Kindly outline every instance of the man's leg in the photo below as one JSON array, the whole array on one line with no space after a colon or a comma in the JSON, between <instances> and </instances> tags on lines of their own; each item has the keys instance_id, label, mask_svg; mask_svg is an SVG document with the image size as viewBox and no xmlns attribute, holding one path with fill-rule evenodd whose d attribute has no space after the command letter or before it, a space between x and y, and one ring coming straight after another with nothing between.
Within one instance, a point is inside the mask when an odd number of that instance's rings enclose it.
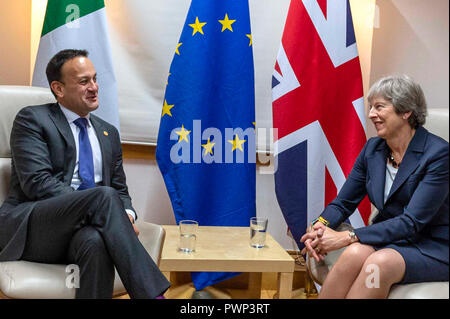
<instances>
[{"instance_id":1,"label":"man's leg","mask_svg":"<svg viewBox=\"0 0 450 319\"><path fill-rule=\"evenodd\" d=\"M87 299L111 299L113 295L115 272L113 262L105 246L103 239L98 231L93 226L85 226L76 232L71 241L67 256L68 262L77 265L80 271L80 278L79 287L76 291L76 298Z\"/></svg>"},{"instance_id":2,"label":"man's leg","mask_svg":"<svg viewBox=\"0 0 450 319\"><path fill-rule=\"evenodd\" d=\"M131 298L155 298L165 292L170 286L170 284L161 272L141 243L136 235L116 190L110 187L98 187L99 193L96 199L97 202L95 206L101 208L90 216L90 224L96 228L102 236L122 281L127 291ZM99 214L100 210L104 213Z\"/></svg>"},{"instance_id":3,"label":"man's leg","mask_svg":"<svg viewBox=\"0 0 450 319\"><path fill-rule=\"evenodd\" d=\"M67 251L72 238L77 231L85 226L89 225L88 214L91 210L95 208L93 204L97 195L98 191L94 189L90 190L75 192L51 198L37 202L30 215L28 223L27 236L23 253L21 259L31 261L45 263L67 263Z\"/></svg>"},{"instance_id":4,"label":"man's leg","mask_svg":"<svg viewBox=\"0 0 450 319\"><path fill-rule=\"evenodd\" d=\"M50 263L57 263L66 262L66 252L75 233L80 229L86 226L93 226L100 234L127 291L132 298L154 298L166 291L170 284L162 274L138 239L128 218L116 190L105 186L71 193L38 202L32 212L29 221L27 239L22 259L39 262Z\"/></svg>"}]
</instances>

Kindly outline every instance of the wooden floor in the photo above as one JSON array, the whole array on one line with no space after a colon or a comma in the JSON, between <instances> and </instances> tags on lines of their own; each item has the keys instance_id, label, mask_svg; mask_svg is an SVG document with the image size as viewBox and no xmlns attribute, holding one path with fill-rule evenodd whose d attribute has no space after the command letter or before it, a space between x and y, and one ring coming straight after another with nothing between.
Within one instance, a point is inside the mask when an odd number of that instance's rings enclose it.
<instances>
[{"instance_id":1,"label":"wooden floor","mask_svg":"<svg viewBox=\"0 0 450 319\"><path fill-rule=\"evenodd\" d=\"M248 281L249 275L244 273L215 285L207 287L204 289L210 297L217 299L249 299L252 294L250 290L255 288L249 287ZM308 276L304 266L296 263L294 274L292 299L317 299L317 294L314 284ZM177 273L171 276L172 285L164 295L168 299L192 299L195 289L190 277L190 273ZM261 280L261 299L272 299L276 298L277 288L277 273L263 273ZM120 299L129 299L128 294L120 297Z\"/></svg>"},{"instance_id":2,"label":"wooden floor","mask_svg":"<svg viewBox=\"0 0 450 319\"><path fill-rule=\"evenodd\" d=\"M209 287L206 289L214 299L248 299L248 291L244 289L212 289ZM182 285L184 286L180 286L172 287L166 292L164 296L168 299L192 299L192 296L196 289L192 286ZM318 294L307 295L304 291L304 287L293 291L292 299L316 299ZM261 299L275 299L277 290L261 290ZM114 299L129 299L129 295L124 295Z\"/></svg>"}]
</instances>

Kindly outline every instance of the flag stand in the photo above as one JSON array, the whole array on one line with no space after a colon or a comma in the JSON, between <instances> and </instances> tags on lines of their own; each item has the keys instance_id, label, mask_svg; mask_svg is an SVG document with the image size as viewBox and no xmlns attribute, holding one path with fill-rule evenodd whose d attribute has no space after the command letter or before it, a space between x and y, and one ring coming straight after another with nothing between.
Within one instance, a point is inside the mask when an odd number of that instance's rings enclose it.
<instances>
[{"instance_id":1,"label":"flag stand","mask_svg":"<svg viewBox=\"0 0 450 319\"><path fill-rule=\"evenodd\" d=\"M168 299L232 299L230 294L224 290L209 286L201 290L196 290L194 285L191 281L191 283L184 284L174 288L168 291L164 296Z\"/></svg>"},{"instance_id":2,"label":"flag stand","mask_svg":"<svg viewBox=\"0 0 450 319\"><path fill-rule=\"evenodd\" d=\"M192 298L190 299L232 299L231 295L224 290L215 288L211 286L208 286L201 290L197 290L192 294Z\"/></svg>"}]
</instances>

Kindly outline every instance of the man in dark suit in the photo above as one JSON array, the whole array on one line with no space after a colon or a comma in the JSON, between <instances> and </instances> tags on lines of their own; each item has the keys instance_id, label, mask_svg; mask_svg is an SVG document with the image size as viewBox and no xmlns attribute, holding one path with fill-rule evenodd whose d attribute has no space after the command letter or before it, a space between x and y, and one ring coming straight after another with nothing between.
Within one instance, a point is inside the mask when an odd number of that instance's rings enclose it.
<instances>
[{"instance_id":1,"label":"man in dark suit","mask_svg":"<svg viewBox=\"0 0 450 319\"><path fill-rule=\"evenodd\" d=\"M115 270L115 266L131 298L157 298L171 285L162 274L138 239L138 230L134 224L136 214L129 195L122 163L122 154L119 134L116 128L90 113L98 108L98 88L95 69L85 50L63 50L55 55L48 64L46 72L50 87L58 103L24 107L17 115L11 133L12 171L10 193L0 209L0 261L23 260L46 263L73 263L80 267L80 285L76 293L76 298L112 298Z\"/></svg>"}]
</instances>

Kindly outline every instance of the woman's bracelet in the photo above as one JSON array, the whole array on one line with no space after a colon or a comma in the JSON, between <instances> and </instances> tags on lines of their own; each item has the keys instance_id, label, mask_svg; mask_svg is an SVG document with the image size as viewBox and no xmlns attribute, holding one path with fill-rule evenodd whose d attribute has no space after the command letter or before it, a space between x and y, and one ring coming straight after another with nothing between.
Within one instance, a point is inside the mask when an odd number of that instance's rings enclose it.
<instances>
[{"instance_id":1,"label":"woman's bracelet","mask_svg":"<svg viewBox=\"0 0 450 319\"><path fill-rule=\"evenodd\" d=\"M311 225L313 226L315 223L320 222L326 226L328 227L330 223L322 217L320 215L318 218L313 221Z\"/></svg>"}]
</instances>

